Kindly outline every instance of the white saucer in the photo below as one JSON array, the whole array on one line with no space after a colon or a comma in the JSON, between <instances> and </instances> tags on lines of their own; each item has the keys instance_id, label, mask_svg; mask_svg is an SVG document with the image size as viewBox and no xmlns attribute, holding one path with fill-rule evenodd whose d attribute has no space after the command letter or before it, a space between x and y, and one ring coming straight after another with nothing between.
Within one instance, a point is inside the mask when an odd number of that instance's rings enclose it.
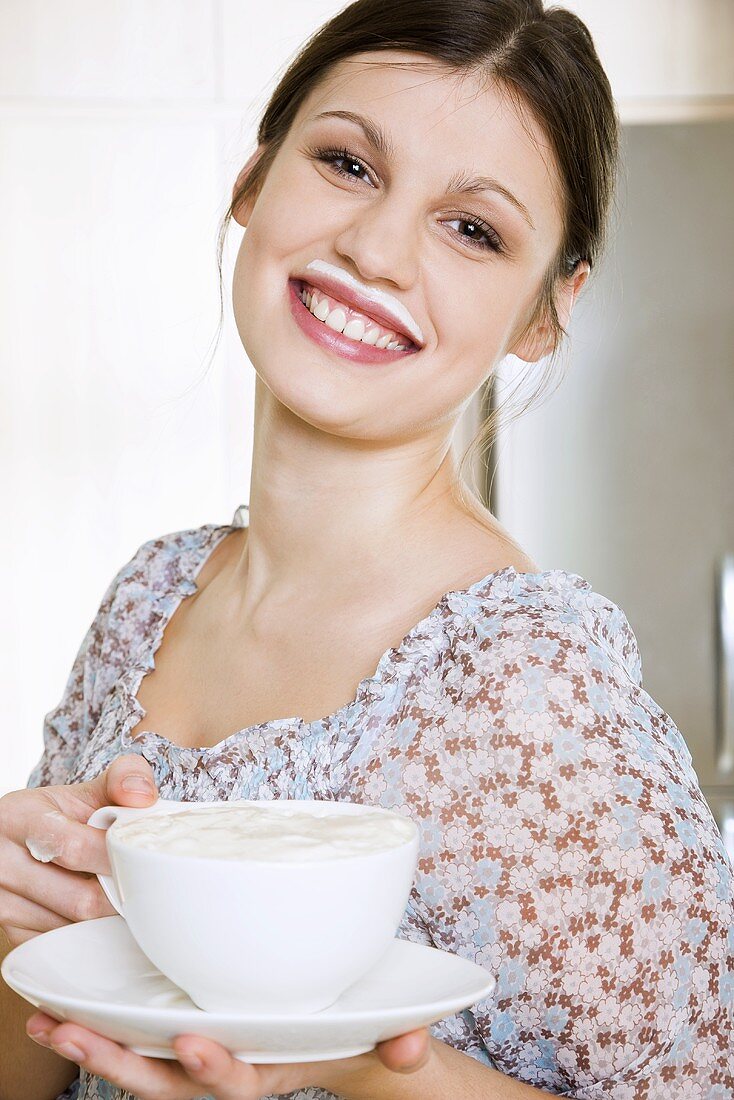
<instances>
[{"instance_id":1,"label":"white saucer","mask_svg":"<svg viewBox=\"0 0 734 1100\"><path fill-rule=\"evenodd\" d=\"M483 968L454 954L396 938L377 965L329 1007L316 1014L273 1017L205 1012L194 1005L188 996L152 965L133 939L123 918L116 915L71 924L36 936L8 952L0 969L5 983L38 1008L57 1019L73 1021L144 1055L159 1058L175 1058L170 1043L177 1034L198 1034L216 1040L242 1060L253 1063L285 1063L327 1060L352 1056L372 1050L377 1042L438 1021L490 995L496 980Z\"/></svg>"}]
</instances>

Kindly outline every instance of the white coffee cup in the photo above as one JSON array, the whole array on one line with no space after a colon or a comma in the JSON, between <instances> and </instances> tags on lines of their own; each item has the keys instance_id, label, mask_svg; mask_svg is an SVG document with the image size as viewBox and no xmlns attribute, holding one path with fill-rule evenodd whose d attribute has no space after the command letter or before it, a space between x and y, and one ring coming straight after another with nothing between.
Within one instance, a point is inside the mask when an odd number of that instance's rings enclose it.
<instances>
[{"instance_id":1,"label":"white coffee cup","mask_svg":"<svg viewBox=\"0 0 734 1100\"><path fill-rule=\"evenodd\" d=\"M153 806L142 808L107 806L94 811L87 824L108 829L106 844L113 877L97 875L110 903L123 916L135 941L153 964L205 1011L271 1015L315 1013L329 1006L378 961L394 939L409 899L418 860L419 829L412 819L378 807L358 803L316 800L235 801L198 803L159 799ZM216 807L267 807L268 812L304 811L310 814L364 815L366 810L409 821L408 839L390 847L332 858L303 859L215 858L147 848L123 841L120 826L141 817Z\"/></svg>"}]
</instances>

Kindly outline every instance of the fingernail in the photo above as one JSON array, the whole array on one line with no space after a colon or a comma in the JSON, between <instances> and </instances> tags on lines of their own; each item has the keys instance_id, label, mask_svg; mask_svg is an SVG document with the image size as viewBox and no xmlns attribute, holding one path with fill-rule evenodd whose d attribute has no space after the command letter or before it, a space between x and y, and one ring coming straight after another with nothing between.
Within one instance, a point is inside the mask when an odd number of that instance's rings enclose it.
<instances>
[{"instance_id":1,"label":"fingernail","mask_svg":"<svg viewBox=\"0 0 734 1100\"><path fill-rule=\"evenodd\" d=\"M188 1052L178 1051L177 1056L186 1069L190 1069L196 1072L200 1071L203 1066L203 1061L199 1056L192 1052Z\"/></svg>"},{"instance_id":2,"label":"fingernail","mask_svg":"<svg viewBox=\"0 0 734 1100\"><path fill-rule=\"evenodd\" d=\"M73 1043L69 1042L63 1042L59 1044L53 1044L53 1049L65 1057L73 1061L78 1062L83 1061L86 1057L85 1052Z\"/></svg>"},{"instance_id":3,"label":"fingernail","mask_svg":"<svg viewBox=\"0 0 734 1100\"><path fill-rule=\"evenodd\" d=\"M128 775L122 781L122 787L125 791L144 793L153 793L154 788L151 782L143 776L137 775Z\"/></svg>"},{"instance_id":4,"label":"fingernail","mask_svg":"<svg viewBox=\"0 0 734 1100\"><path fill-rule=\"evenodd\" d=\"M27 1033L32 1040L42 1045L48 1046L49 1044L50 1030L49 1030L43 1028L35 1030L28 1029Z\"/></svg>"}]
</instances>

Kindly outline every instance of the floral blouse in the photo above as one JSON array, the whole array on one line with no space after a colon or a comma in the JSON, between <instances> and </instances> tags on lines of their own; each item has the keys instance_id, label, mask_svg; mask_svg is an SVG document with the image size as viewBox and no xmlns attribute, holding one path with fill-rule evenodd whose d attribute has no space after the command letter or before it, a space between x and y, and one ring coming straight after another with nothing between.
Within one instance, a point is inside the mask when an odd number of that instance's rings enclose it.
<instances>
[{"instance_id":1,"label":"floral blouse","mask_svg":"<svg viewBox=\"0 0 734 1100\"><path fill-rule=\"evenodd\" d=\"M197 591L196 576L217 545L248 518L243 505L229 525L210 524L161 536L144 543L114 577L80 647L59 705L43 719L44 750L27 786L74 783L96 777L120 754L138 752L152 765L161 797L193 801L296 798L360 801L411 815L422 830L418 870L398 936L470 958L497 977L489 998L430 1027L431 1034L480 1062L552 1094L586 1100L731 1100L734 1096L734 876L719 831L701 792L686 744L675 724L643 688L637 641L623 612L576 574L557 569L525 575L508 565L460 591L449 591L357 687L353 700L317 722L288 717L244 728L211 747L181 748L155 732L130 733L146 713L135 697L153 663L167 624L183 599ZM128 1092L82 1069L64 1100L132 1100ZM310 1087L287 1095L293 1100L327 1100L333 1093Z\"/></svg>"}]
</instances>

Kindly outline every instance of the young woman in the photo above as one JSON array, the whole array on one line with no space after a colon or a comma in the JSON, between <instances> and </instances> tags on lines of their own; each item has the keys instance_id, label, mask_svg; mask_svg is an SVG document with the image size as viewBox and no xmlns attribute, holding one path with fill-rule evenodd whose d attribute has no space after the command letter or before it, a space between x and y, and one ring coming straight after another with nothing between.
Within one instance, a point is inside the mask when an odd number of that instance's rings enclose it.
<instances>
[{"instance_id":1,"label":"young woman","mask_svg":"<svg viewBox=\"0 0 734 1100\"><path fill-rule=\"evenodd\" d=\"M231 524L210 524L146 541L113 580L83 644L59 707L45 719L45 750L28 787L48 789L78 850L41 866L27 849L44 837L41 790L22 791L4 799L7 864L16 887L0 892L2 923L10 942L80 918L69 908L84 872L97 871L84 821L99 801L120 799L123 769L149 775L162 798L347 798L387 806L415 817L421 828L420 867L399 934L464 955L491 970L498 980L491 998L429 1028L380 1045L375 1053L302 1066L243 1066L216 1044L193 1035L176 1039L177 1061L145 1059L74 1023L60 1024L37 1012L28 1023L82 1071L69 1096L171 1100L208 1094L221 1100L287 1095L295 1098L529 1098L540 1094L617 1100L725 1100L734 1096L732 871L677 727L644 690L635 638L622 611L574 573L540 569L461 483L449 444L461 411L508 353L538 364L558 348L579 292L599 255L616 169L618 129L610 89L584 24L541 0L358 0L315 34L279 81L258 130L258 146L236 181L229 213L245 228L233 278L234 313L243 345L257 373L254 456L248 507ZM113 912L99 894L86 916Z\"/></svg>"}]
</instances>

